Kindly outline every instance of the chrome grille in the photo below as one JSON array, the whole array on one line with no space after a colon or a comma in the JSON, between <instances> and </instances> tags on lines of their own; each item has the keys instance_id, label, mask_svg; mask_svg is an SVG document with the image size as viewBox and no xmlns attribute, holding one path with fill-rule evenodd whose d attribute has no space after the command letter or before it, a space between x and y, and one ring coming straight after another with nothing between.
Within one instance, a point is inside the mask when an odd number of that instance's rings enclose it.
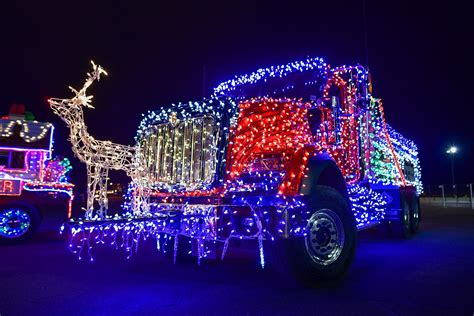
<instances>
[{"instance_id":1,"label":"chrome grille","mask_svg":"<svg viewBox=\"0 0 474 316\"><path fill-rule=\"evenodd\" d=\"M164 188L177 187L187 191L201 188L212 183L216 168L217 139L216 135L217 131L214 121L211 117L199 117L181 121L175 125L170 123L157 125L149 129L141 143L142 148L151 186L158 188Z\"/></svg>"}]
</instances>

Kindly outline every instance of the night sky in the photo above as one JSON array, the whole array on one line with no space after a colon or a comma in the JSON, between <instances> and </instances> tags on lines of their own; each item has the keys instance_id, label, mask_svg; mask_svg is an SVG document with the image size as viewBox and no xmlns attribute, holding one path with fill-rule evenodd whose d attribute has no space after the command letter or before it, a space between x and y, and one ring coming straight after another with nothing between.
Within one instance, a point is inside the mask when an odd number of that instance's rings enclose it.
<instances>
[{"instance_id":1,"label":"night sky","mask_svg":"<svg viewBox=\"0 0 474 316\"><path fill-rule=\"evenodd\" d=\"M172 102L198 100L203 97L203 66L206 70L205 91L209 96L213 86L236 75L252 71L260 67L281 64L311 56L320 56L332 65L366 63L364 36L363 1L345 2L340 1L270 2L221 1L217 3L165 1L151 1L147 4L129 1L93 1L13 1L0 9L1 69L0 108L5 115L11 103L22 103L41 121L50 121L56 125L55 145L57 154L73 156L66 141L67 130L63 122L52 113L46 102L47 97L70 97L68 85L81 87L91 58L105 67L110 75L92 88L96 110L85 109L86 120L91 134L98 139L106 139L132 145L141 114ZM453 143L461 149L455 163L457 183L474 182L474 117L472 93L472 48L473 32L470 11L467 6L455 1L422 3L367 0L368 58L374 86L374 96L383 98L387 120L397 130L419 145L424 184L449 184L451 180L450 162L444 151ZM85 169L75 158L73 179L82 185L85 181Z\"/></svg>"}]
</instances>

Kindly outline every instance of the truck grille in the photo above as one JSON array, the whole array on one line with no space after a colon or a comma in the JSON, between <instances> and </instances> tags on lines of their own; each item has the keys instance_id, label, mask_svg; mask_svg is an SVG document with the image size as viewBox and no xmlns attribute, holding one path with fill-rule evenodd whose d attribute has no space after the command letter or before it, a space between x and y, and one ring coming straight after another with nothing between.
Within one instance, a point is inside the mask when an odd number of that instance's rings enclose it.
<instances>
[{"instance_id":1,"label":"truck grille","mask_svg":"<svg viewBox=\"0 0 474 316\"><path fill-rule=\"evenodd\" d=\"M175 125L169 123L157 125L151 128L141 141L141 145L144 155L145 163L148 173L148 179L151 187L158 189L168 189L172 188L184 191L188 191L202 188L212 183L216 169L217 138L216 137L217 132L214 120L210 117L199 117L181 121Z\"/></svg>"}]
</instances>

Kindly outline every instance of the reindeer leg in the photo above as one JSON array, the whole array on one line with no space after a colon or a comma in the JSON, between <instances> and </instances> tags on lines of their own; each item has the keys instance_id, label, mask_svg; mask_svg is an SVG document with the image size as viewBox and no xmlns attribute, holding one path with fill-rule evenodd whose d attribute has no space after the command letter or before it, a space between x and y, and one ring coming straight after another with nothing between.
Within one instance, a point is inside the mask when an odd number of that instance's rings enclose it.
<instances>
[{"instance_id":1,"label":"reindeer leg","mask_svg":"<svg viewBox=\"0 0 474 316\"><path fill-rule=\"evenodd\" d=\"M92 201L97 201L99 204L100 206L100 195L98 201L96 197L97 188L97 184L98 184L100 180L100 176L101 168L96 166L94 166L94 169L92 175L92 190L91 188ZM102 219L102 212L100 209L96 212L100 219L101 217ZM93 213L93 208L92 211Z\"/></svg>"},{"instance_id":2,"label":"reindeer leg","mask_svg":"<svg viewBox=\"0 0 474 316\"><path fill-rule=\"evenodd\" d=\"M132 179L132 190L131 188L132 195L131 208L133 215L138 215L140 212L140 203L138 195L139 189L137 177L137 171L136 169L130 171L130 175Z\"/></svg>"},{"instance_id":3,"label":"reindeer leg","mask_svg":"<svg viewBox=\"0 0 474 316\"><path fill-rule=\"evenodd\" d=\"M108 207L108 199L107 195L108 181L108 173L109 169L106 169L105 171L105 175L104 180L105 178L104 185L104 201L103 199L105 211L105 215L107 215Z\"/></svg>"},{"instance_id":4,"label":"reindeer leg","mask_svg":"<svg viewBox=\"0 0 474 316\"><path fill-rule=\"evenodd\" d=\"M135 178L134 185L134 207L133 209L134 215L144 215L149 214L150 210L149 205L149 190L145 188L145 184L143 179L144 178L139 176Z\"/></svg>"},{"instance_id":5,"label":"reindeer leg","mask_svg":"<svg viewBox=\"0 0 474 316\"><path fill-rule=\"evenodd\" d=\"M87 204L86 215L86 219L91 219L93 215L94 201L94 193L92 189L93 183L93 171L94 173L93 167L91 164L87 164Z\"/></svg>"},{"instance_id":6,"label":"reindeer leg","mask_svg":"<svg viewBox=\"0 0 474 316\"><path fill-rule=\"evenodd\" d=\"M108 205L107 191L108 173L108 169L106 168L102 168L100 172L99 189L99 205L100 209L101 217L105 217L107 215Z\"/></svg>"},{"instance_id":7,"label":"reindeer leg","mask_svg":"<svg viewBox=\"0 0 474 316\"><path fill-rule=\"evenodd\" d=\"M150 206L149 202L150 198L150 190L145 188L145 187L142 183L141 187L142 187L140 196L142 205L142 214L145 215L149 214L150 212Z\"/></svg>"},{"instance_id":8,"label":"reindeer leg","mask_svg":"<svg viewBox=\"0 0 474 316\"><path fill-rule=\"evenodd\" d=\"M133 194L132 199L132 209L133 215L138 215L140 212L140 204L139 193L140 189L137 183L137 182L134 181L133 185L133 189L132 194Z\"/></svg>"}]
</instances>

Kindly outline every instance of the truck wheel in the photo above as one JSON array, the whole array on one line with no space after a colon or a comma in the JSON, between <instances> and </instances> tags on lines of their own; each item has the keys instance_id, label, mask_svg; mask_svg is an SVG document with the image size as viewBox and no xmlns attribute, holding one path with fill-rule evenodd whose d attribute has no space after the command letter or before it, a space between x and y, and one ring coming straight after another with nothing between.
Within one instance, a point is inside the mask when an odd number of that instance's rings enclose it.
<instances>
[{"instance_id":1,"label":"truck wheel","mask_svg":"<svg viewBox=\"0 0 474 316\"><path fill-rule=\"evenodd\" d=\"M413 194L411 199L410 200L410 229L411 233L417 233L419 230L419 226L421 218L421 213L420 208L419 197L414 194Z\"/></svg>"},{"instance_id":2,"label":"truck wheel","mask_svg":"<svg viewBox=\"0 0 474 316\"><path fill-rule=\"evenodd\" d=\"M392 235L398 238L406 239L410 237L411 233L411 219L410 204L410 200L406 192L400 192L400 205L401 209L398 220L390 222L390 230Z\"/></svg>"},{"instance_id":3,"label":"truck wheel","mask_svg":"<svg viewBox=\"0 0 474 316\"><path fill-rule=\"evenodd\" d=\"M298 280L310 286L337 281L343 277L350 266L354 258L357 240L357 232L355 219L350 207L342 195L332 188L325 186L317 186L313 195L307 199L307 207L313 212L306 226L307 231L306 236L295 237L291 239L279 240L270 243L270 261L277 270L284 275L294 277Z\"/></svg>"},{"instance_id":4,"label":"truck wheel","mask_svg":"<svg viewBox=\"0 0 474 316\"><path fill-rule=\"evenodd\" d=\"M36 231L40 222L40 217L38 211L32 207L30 207L23 205L9 205L0 207L0 243L13 243L29 239Z\"/></svg>"}]
</instances>

